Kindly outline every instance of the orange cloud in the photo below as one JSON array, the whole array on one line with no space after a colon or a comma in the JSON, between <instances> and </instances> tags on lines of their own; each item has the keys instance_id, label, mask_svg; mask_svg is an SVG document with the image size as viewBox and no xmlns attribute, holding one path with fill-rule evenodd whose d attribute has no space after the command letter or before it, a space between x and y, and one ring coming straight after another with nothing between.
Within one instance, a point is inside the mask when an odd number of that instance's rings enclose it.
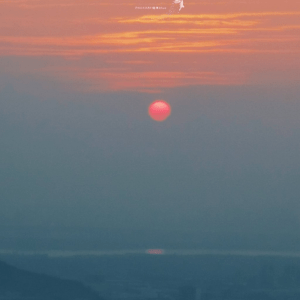
<instances>
[{"instance_id":1,"label":"orange cloud","mask_svg":"<svg viewBox=\"0 0 300 300\"><path fill-rule=\"evenodd\" d=\"M97 69L92 70L86 70L79 75L83 78L89 78L94 84L90 87L94 90L97 90L97 83L100 80L105 81L109 90L126 90L149 91L154 88L153 92L159 92L165 88L170 88L178 86L199 85L208 85L217 84L222 85L235 84L239 83L240 84L244 83L244 78L235 74L219 74L215 72L132 72L107 70Z\"/></svg>"},{"instance_id":2,"label":"orange cloud","mask_svg":"<svg viewBox=\"0 0 300 300\"><path fill-rule=\"evenodd\" d=\"M105 82L110 89L119 90L159 90L181 85L200 84L244 84L256 71L271 75L273 70L280 69L284 66L299 66L296 58L300 51L300 10L284 10L268 1L262 2L261 6L240 4L244 11L236 11L236 1L230 12L227 4L212 5L217 1L188 4L196 8L193 12L174 15L146 13L134 10L135 3L111 1L103 2L76 0L54 0L50 2L43 0L0 0L0 10L4 13L0 21L0 56L61 57L68 59L67 67L63 72L60 66L53 66L40 72L54 72L54 67L61 76L81 78L91 82L90 86L97 89L97 81ZM90 68L86 65L88 60L92 60L94 65ZM202 13L197 13L197 8L202 4ZM290 0L288 8L297 3ZM107 67L96 67L104 62ZM257 9L266 6L268 10ZM115 68L116 62L121 68ZM272 6L274 11L269 10Z\"/></svg>"}]
</instances>

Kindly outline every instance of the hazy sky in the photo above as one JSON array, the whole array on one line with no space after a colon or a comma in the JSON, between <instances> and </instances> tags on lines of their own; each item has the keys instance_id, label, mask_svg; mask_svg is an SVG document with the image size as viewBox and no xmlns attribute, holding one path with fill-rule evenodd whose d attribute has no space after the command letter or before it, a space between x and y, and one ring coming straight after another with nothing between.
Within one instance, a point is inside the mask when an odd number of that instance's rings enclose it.
<instances>
[{"instance_id":1,"label":"hazy sky","mask_svg":"<svg viewBox=\"0 0 300 300\"><path fill-rule=\"evenodd\" d=\"M169 7L172 1L129 1L31 0L0 0L0 185L1 195L0 224L2 228L32 226L47 228L80 227L103 230L118 229L192 230L210 232L259 232L282 235L298 232L300 223L300 154L300 4L297 0L281 1L184 1L185 6L178 15L166 15L167 9L143 10L135 7L152 6ZM172 115L164 122L154 122L147 114L148 104L157 99L163 99L172 105Z\"/></svg>"}]
</instances>

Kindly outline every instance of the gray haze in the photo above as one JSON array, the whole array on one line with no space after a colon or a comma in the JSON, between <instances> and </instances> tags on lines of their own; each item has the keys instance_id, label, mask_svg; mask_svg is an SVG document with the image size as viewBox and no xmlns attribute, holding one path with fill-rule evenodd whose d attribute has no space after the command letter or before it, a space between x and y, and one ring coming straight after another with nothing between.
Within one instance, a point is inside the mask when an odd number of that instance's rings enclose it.
<instances>
[{"instance_id":1,"label":"gray haze","mask_svg":"<svg viewBox=\"0 0 300 300\"><path fill-rule=\"evenodd\" d=\"M75 94L60 92L34 93L29 90L20 92L11 84L0 89L0 175L1 203L0 218L1 234L3 238L44 236L49 237L47 247L52 248L51 237L76 236L92 240L98 234L110 240L112 247L185 247L243 248L252 249L274 247L287 250L300 249L299 231L300 169L300 89L296 87L218 87L180 88L158 95L148 95L135 93ZM159 123L152 121L147 114L148 105L155 99L164 99L172 105L172 115L166 122ZM6 247L23 247L9 240ZM101 248L103 244L90 241L89 245ZM167 239L169 244L162 244Z\"/></svg>"}]
</instances>

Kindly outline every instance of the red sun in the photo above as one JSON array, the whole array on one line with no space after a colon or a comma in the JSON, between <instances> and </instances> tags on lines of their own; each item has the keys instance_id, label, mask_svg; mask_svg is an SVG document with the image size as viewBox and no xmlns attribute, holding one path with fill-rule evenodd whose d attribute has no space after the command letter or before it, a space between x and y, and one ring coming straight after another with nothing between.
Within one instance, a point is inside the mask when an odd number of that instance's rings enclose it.
<instances>
[{"instance_id":1,"label":"red sun","mask_svg":"<svg viewBox=\"0 0 300 300\"><path fill-rule=\"evenodd\" d=\"M148 111L150 116L153 120L161 122L167 119L171 113L171 106L166 102L162 100L157 100L150 104Z\"/></svg>"}]
</instances>

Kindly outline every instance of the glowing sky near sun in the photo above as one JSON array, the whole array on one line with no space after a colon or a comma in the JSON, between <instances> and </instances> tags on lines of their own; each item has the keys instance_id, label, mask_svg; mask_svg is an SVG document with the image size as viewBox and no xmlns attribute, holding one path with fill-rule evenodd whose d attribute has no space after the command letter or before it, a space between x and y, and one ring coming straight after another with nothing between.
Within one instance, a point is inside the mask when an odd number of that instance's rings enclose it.
<instances>
[{"instance_id":1,"label":"glowing sky near sun","mask_svg":"<svg viewBox=\"0 0 300 300\"><path fill-rule=\"evenodd\" d=\"M171 1L137 1L131 2L115 0L107 1L59 0L0 0L0 58L11 57L18 57L18 62L2 66L2 72L16 76L29 73L38 78L40 74L68 84L71 89L83 89L89 91L109 91L128 90L155 93L167 88L192 85L210 85L277 84L293 84L300 82L300 5L298 0L276 1L267 0L257 1L218 1L184 2L184 7L179 14L168 15L162 10L135 10L136 5L152 5L169 6Z\"/></svg>"}]
</instances>

